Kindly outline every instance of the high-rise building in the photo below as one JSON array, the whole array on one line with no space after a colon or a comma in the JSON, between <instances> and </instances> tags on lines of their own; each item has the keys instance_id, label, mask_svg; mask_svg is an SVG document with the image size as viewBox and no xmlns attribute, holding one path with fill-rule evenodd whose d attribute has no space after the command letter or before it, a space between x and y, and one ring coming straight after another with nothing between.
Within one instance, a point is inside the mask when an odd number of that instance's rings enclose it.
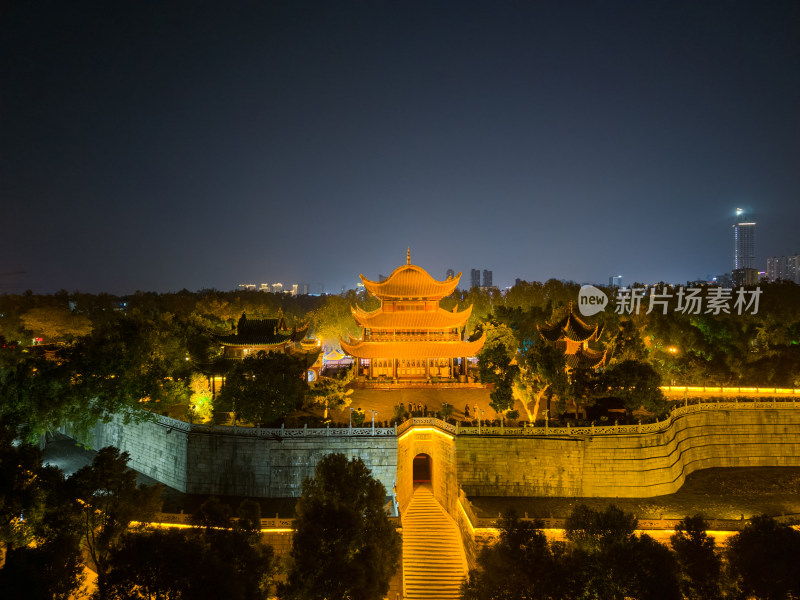
<instances>
[{"instance_id":1,"label":"high-rise building","mask_svg":"<svg viewBox=\"0 0 800 600\"><path fill-rule=\"evenodd\" d=\"M480 287L481 283L480 276L480 270L476 269L471 269L471 288Z\"/></svg>"},{"instance_id":2,"label":"high-rise building","mask_svg":"<svg viewBox=\"0 0 800 600\"><path fill-rule=\"evenodd\" d=\"M767 263L766 276L769 281L774 281L778 280L789 281L800 284L800 254L794 255L768 258Z\"/></svg>"},{"instance_id":3,"label":"high-rise building","mask_svg":"<svg viewBox=\"0 0 800 600\"><path fill-rule=\"evenodd\" d=\"M455 271L452 269L447 269L446 274L446 279L449 279L454 277L455 275Z\"/></svg>"},{"instance_id":4,"label":"high-rise building","mask_svg":"<svg viewBox=\"0 0 800 600\"><path fill-rule=\"evenodd\" d=\"M745 210L738 208L736 210L736 221L733 226L734 236L734 270L755 268L755 228L756 224L751 215L747 215Z\"/></svg>"},{"instance_id":5,"label":"high-rise building","mask_svg":"<svg viewBox=\"0 0 800 600\"><path fill-rule=\"evenodd\" d=\"M613 276L609 277L609 287L614 287L618 288L622 287L622 275L616 275L618 276Z\"/></svg>"},{"instance_id":6,"label":"high-rise building","mask_svg":"<svg viewBox=\"0 0 800 600\"><path fill-rule=\"evenodd\" d=\"M483 287L488 288L492 287L492 271L490 270L484 269L483 272Z\"/></svg>"}]
</instances>

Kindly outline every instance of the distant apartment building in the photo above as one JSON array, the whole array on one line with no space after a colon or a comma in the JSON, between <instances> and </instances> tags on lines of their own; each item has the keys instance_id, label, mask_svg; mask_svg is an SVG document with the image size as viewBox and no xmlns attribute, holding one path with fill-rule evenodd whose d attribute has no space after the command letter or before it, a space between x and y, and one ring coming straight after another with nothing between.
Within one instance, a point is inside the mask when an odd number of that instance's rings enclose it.
<instances>
[{"instance_id":1,"label":"distant apartment building","mask_svg":"<svg viewBox=\"0 0 800 600\"><path fill-rule=\"evenodd\" d=\"M238 284L238 289L245 291L258 291L266 293L285 293L293 295L305 295L309 294L309 284L303 283L292 284L288 286L278 282L272 284L268 283L255 284L251 283Z\"/></svg>"},{"instance_id":2,"label":"distant apartment building","mask_svg":"<svg viewBox=\"0 0 800 600\"><path fill-rule=\"evenodd\" d=\"M616 275L618 276L613 276L609 277L609 284L608 282L609 287L614 287L618 288L622 287L622 275Z\"/></svg>"},{"instance_id":3,"label":"distant apartment building","mask_svg":"<svg viewBox=\"0 0 800 600\"><path fill-rule=\"evenodd\" d=\"M800 254L777 257L771 257L767 259L766 277L771 282L779 280L791 281L800 285Z\"/></svg>"},{"instance_id":4,"label":"distant apartment building","mask_svg":"<svg viewBox=\"0 0 800 600\"><path fill-rule=\"evenodd\" d=\"M454 277L455 275L455 271L452 269L447 269L446 274L446 279L449 279Z\"/></svg>"},{"instance_id":5,"label":"distant apartment building","mask_svg":"<svg viewBox=\"0 0 800 600\"><path fill-rule=\"evenodd\" d=\"M483 272L482 287L489 288L493 286L492 279L492 271L490 270L484 269Z\"/></svg>"},{"instance_id":6,"label":"distant apartment building","mask_svg":"<svg viewBox=\"0 0 800 600\"><path fill-rule=\"evenodd\" d=\"M478 269L471 269L471 288L480 287L481 283L480 270Z\"/></svg>"},{"instance_id":7,"label":"distant apartment building","mask_svg":"<svg viewBox=\"0 0 800 600\"><path fill-rule=\"evenodd\" d=\"M758 284L759 278L759 270L752 268L739 268L732 271L731 277L735 286L753 286Z\"/></svg>"}]
</instances>

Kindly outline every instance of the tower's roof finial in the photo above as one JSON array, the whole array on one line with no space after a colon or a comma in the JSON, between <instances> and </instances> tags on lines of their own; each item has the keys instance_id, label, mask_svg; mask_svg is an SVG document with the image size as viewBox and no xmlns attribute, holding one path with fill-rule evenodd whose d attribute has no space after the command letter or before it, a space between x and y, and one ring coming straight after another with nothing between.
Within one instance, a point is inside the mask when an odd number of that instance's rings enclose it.
<instances>
[{"instance_id":1,"label":"tower's roof finial","mask_svg":"<svg viewBox=\"0 0 800 600\"><path fill-rule=\"evenodd\" d=\"M409 246L407 253L407 264L409 265L411 264L410 259L411 261L410 254L410 248Z\"/></svg>"}]
</instances>

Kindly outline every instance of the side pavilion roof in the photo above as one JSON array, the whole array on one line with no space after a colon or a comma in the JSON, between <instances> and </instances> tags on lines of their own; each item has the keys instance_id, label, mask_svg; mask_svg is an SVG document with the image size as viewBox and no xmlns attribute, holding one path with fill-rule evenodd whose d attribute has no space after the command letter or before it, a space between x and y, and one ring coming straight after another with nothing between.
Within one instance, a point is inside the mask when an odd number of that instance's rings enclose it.
<instances>
[{"instance_id":1,"label":"side pavilion roof","mask_svg":"<svg viewBox=\"0 0 800 600\"><path fill-rule=\"evenodd\" d=\"M602 332L602 328L597 325L593 326L588 324L583 321L573 313L571 307L568 314L554 323L536 326L541 335L550 341L555 342L563 337L574 342L582 342L592 340L597 340Z\"/></svg>"}]
</instances>

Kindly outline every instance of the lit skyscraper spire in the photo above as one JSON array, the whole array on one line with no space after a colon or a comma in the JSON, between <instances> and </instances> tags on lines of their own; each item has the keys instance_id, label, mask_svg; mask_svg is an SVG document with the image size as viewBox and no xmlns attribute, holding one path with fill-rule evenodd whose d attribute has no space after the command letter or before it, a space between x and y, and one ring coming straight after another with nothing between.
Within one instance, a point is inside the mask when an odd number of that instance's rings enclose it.
<instances>
[{"instance_id":1,"label":"lit skyscraper spire","mask_svg":"<svg viewBox=\"0 0 800 600\"><path fill-rule=\"evenodd\" d=\"M736 221L733 226L734 238L734 269L754 268L755 262L755 228L756 224L752 217L748 216L743 208L736 208Z\"/></svg>"}]
</instances>

